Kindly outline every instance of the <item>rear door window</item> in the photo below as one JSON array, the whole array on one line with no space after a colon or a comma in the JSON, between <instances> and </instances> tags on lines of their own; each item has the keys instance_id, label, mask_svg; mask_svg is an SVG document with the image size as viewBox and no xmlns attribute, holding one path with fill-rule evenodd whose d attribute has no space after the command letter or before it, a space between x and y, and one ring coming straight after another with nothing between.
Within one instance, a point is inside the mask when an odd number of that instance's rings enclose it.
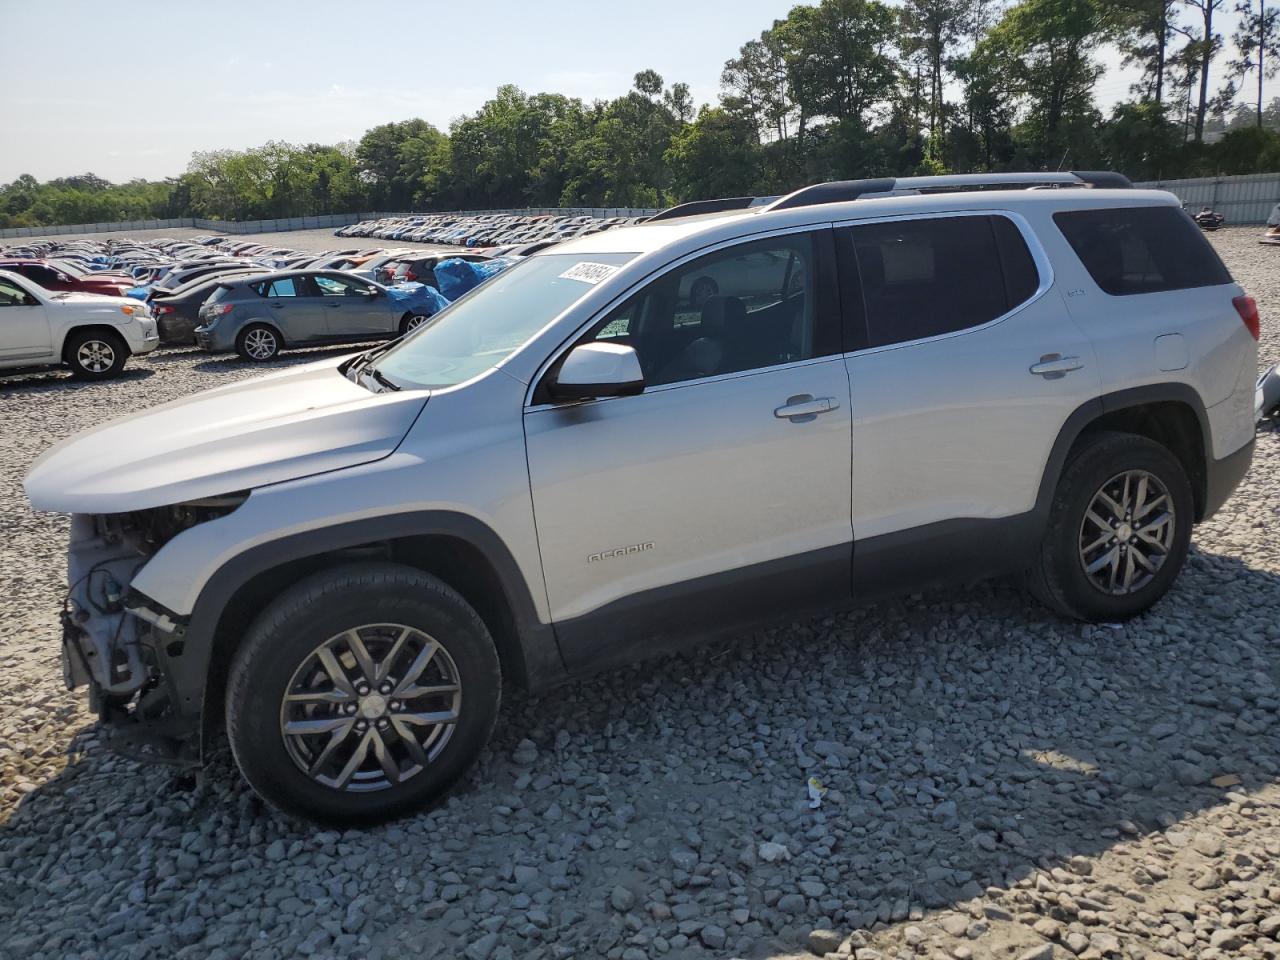
<instances>
[{"instance_id":1,"label":"rear door window","mask_svg":"<svg viewBox=\"0 0 1280 960\"><path fill-rule=\"evenodd\" d=\"M1179 208L1170 206L1145 206L1141 207L1064 211L1054 214L1054 221L1097 285L1108 295L1121 296L1230 284L1233 280L1217 254L1188 214Z\"/></svg>"},{"instance_id":2,"label":"rear door window","mask_svg":"<svg viewBox=\"0 0 1280 960\"><path fill-rule=\"evenodd\" d=\"M288 278L279 278L273 281L256 284L253 288L262 296L272 298L296 297L303 295L295 278Z\"/></svg>"},{"instance_id":3,"label":"rear door window","mask_svg":"<svg viewBox=\"0 0 1280 960\"><path fill-rule=\"evenodd\" d=\"M888 221L849 228L849 241L838 243L846 313L853 318L853 326L865 326L865 337L852 336L851 348L884 346L924 339L982 325L999 318L1032 297L1039 288L1039 273L1020 231L1008 218L996 215L971 215Z\"/></svg>"}]
</instances>

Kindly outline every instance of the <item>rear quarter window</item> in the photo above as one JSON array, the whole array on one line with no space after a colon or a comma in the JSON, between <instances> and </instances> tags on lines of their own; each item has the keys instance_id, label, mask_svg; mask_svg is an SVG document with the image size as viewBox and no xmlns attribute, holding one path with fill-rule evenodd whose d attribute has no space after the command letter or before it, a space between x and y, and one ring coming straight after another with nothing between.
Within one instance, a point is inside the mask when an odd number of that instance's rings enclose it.
<instances>
[{"instance_id":1,"label":"rear quarter window","mask_svg":"<svg viewBox=\"0 0 1280 960\"><path fill-rule=\"evenodd\" d=\"M1097 285L1108 295L1122 296L1223 285L1234 281L1216 252L1186 212L1173 206L1145 206L1141 207L1066 211L1053 214L1056 224Z\"/></svg>"}]
</instances>

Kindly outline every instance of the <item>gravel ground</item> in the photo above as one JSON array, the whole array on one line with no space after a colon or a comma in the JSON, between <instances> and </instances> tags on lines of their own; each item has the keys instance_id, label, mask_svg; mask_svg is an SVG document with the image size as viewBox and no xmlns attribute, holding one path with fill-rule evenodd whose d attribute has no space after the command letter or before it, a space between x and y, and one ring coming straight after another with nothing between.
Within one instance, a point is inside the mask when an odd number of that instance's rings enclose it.
<instances>
[{"instance_id":1,"label":"gravel ground","mask_svg":"<svg viewBox=\"0 0 1280 960\"><path fill-rule=\"evenodd\" d=\"M252 374L237 361L174 351L137 362L127 380L113 385L77 385L55 374L0 383L0 430L9 452L0 466L0 513L7 536L0 555L0 895L0 955L15 957L358 957L525 958L788 957L823 951L872 958L1227 958L1280 956L1280 666L1279 435L1260 435L1253 473L1225 509L1197 531L1188 567L1173 592L1151 613L1122 627L1079 626L1052 617L1006 583L917 595L749 635L534 697L509 697L490 748L462 788L441 808L374 831L326 832L273 815L239 781L224 756L198 781L111 756L100 747L81 697L61 689L55 613L64 585L65 516L30 513L18 484L27 464L51 442L113 415ZM1235 274L1262 303L1266 361L1280 361L1280 250L1258 246L1253 228L1213 236ZM809 810L804 781L815 774L830 787L820 810Z\"/></svg>"}]
</instances>

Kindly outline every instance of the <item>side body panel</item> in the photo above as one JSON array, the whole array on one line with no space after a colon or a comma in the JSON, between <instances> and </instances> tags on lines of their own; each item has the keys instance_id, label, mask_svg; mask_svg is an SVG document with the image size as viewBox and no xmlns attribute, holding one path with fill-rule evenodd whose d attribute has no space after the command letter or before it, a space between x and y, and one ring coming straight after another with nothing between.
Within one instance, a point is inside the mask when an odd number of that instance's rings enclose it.
<instances>
[{"instance_id":1,"label":"side body panel","mask_svg":"<svg viewBox=\"0 0 1280 960\"><path fill-rule=\"evenodd\" d=\"M1091 344L1071 319L1055 286L1053 268L1023 221L1021 226L1040 273L1040 288L1030 301L988 324L921 340L858 351L846 356L853 407L853 531L859 541L948 521L1015 517L1033 508L1054 440L1074 409L1098 394L1099 378ZM1052 354L1079 359L1079 368L1051 378L1032 374L1030 367Z\"/></svg>"},{"instance_id":2,"label":"side body panel","mask_svg":"<svg viewBox=\"0 0 1280 960\"><path fill-rule=\"evenodd\" d=\"M1212 445L1205 455L1219 460L1241 448L1254 437L1253 396L1257 373L1257 346L1231 302L1244 291L1236 284L1124 296L1110 296L1098 286L1055 224L1050 208L1033 211L1038 232L1058 271L1058 283L1072 317L1094 344L1101 394L1168 382L1188 385L1201 399L1212 427Z\"/></svg>"},{"instance_id":3,"label":"side body panel","mask_svg":"<svg viewBox=\"0 0 1280 960\"><path fill-rule=\"evenodd\" d=\"M49 317L49 307L37 301L31 304L0 307L0 364L13 365L56 359Z\"/></svg>"},{"instance_id":4,"label":"side body panel","mask_svg":"<svg viewBox=\"0 0 1280 960\"><path fill-rule=\"evenodd\" d=\"M700 582L722 592L718 614L731 619L741 608L732 598L732 573L741 573L742 601L760 593L753 571L766 564L808 556L814 568L794 581L788 602L804 603L807 583L816 598L847 590L851 534L848 511L850 444L847 378L839 356L792 365L659 388L637 396L532 410L525 416L531 482L551 612L570 668L609 657L608 643L621 640L615 625L585 629L590 614L644 595L650 602L611 611L642 623L664 603L663 589L682 590ZM833 399L836 407L803 423L776 417L773 411L799 395Z\"/></svg>"}]
</instances>

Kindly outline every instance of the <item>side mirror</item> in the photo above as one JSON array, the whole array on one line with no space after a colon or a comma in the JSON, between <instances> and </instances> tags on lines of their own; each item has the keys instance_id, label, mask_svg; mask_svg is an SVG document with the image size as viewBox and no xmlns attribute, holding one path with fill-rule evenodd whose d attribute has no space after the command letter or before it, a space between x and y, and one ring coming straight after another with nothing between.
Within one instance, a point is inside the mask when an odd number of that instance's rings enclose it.
<instances>
[{"instance_id":1,"label":"side mirror","mask_svg":"<svg viewBox=\"0 0 1280 960\"><path fill-rule=\"evenodd\" d=\"M636 351L631 346L601 342L591 342L574 347L566 357L549 389L551 396L558 400L580 400L640 394L644 388L644 378Z\"/></svg>"}]
</instances>

